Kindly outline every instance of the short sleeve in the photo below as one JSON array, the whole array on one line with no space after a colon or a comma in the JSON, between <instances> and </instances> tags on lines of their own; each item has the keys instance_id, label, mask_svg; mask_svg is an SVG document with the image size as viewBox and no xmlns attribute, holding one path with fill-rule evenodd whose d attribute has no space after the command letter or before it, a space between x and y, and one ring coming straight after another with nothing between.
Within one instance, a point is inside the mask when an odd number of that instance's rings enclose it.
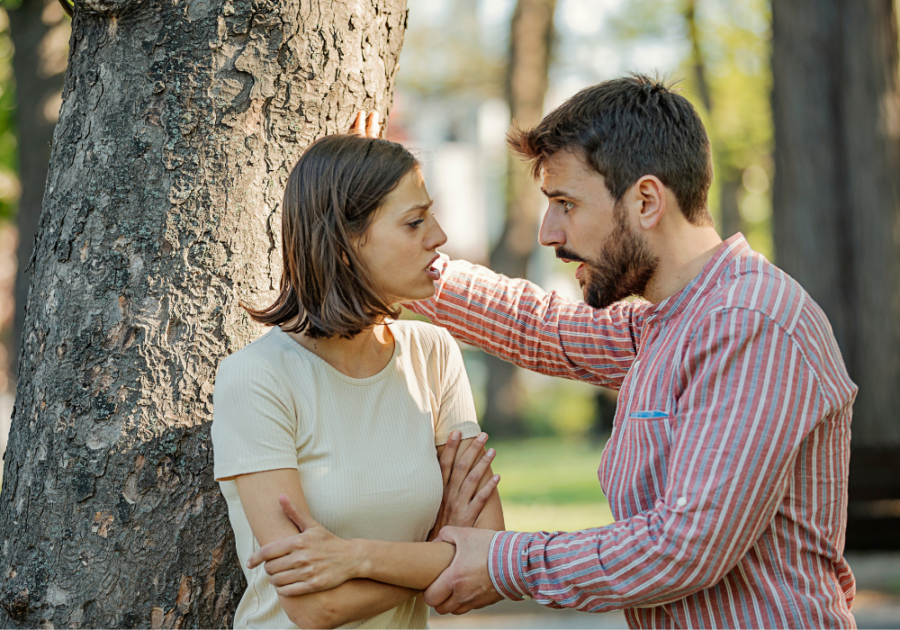
<instances>
[{"instance_id":1,"label":"short sleeve","mask_svg":"<svg viewBox=\"0 0 900 630\"><path fill-rule=\"evenodd\" d=\"M442 352L440 353L444 363L441 372L440 406L438 416L435 420L435 446L441 446L448 441L450 433L456 430L460 430L463 439L477 436L481 431L477 420L471 388L460 349L448 332L438 328Z\"/></svg>"},{"instance_id":2,"label":"short sleeve","mask_svg":"<svg viewBox=\"0 0 900 630\"><path fill-rule=\"evenodd\" d=\"M239 475L283 468L297 468L296 436L298 420L291 397L274 368L268 362L252 357L242 356L238 353L224 360L218 368L213 395L214 415L211 433L213 442L215 479L219 481Z\"/></svg>"}]
</instances>

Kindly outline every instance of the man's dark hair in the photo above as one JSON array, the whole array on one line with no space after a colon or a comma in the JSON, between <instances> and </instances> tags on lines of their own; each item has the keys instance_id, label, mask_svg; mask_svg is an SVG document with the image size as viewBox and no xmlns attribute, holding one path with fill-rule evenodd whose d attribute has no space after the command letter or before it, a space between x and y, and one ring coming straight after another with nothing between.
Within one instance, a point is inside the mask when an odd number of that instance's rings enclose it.
<instances>
[{"instance_id":1,"label":"man's dark hair","mask_svg":"<svg viewBox=\"0 0 900 630\"><path fill-rule=\"evenodd\" d=\"M547 157L564 150L580 152L590 166L603 176L608 190L617 202L640 177L654 174L673 192L682 212L689 222L696 225L712 225L712 219L708 211L707 197L713 174L709 139L698 114L689 101L661 81L637 74L608 81L582 90L546 116L537 126L529 130L513 128L507 139L512 149L533 163L533 175L538 178Z\"/></svg>"},{"instance_id":2,"label":"man's dark hair","mask_svg":"<svg viewBox=\"0 0 900 630\"><path fill-rule=\"evenodd\" d=\"M270 326L281 325L296 319L295 323L283 329L289 332L305 332L310 338L353 337L386 317L397 318L399 313L377 289L365 264L359 256L353 240L363 237L388 194L394 190L406 174L419 166L416 158L399 143L351 135L332 135L320 139L310 145L298 160L287 181L282 209L282 257L284 267L278 296L272 305L259 310L244 306L251 319Z\"/></svg>"}]
</instances>

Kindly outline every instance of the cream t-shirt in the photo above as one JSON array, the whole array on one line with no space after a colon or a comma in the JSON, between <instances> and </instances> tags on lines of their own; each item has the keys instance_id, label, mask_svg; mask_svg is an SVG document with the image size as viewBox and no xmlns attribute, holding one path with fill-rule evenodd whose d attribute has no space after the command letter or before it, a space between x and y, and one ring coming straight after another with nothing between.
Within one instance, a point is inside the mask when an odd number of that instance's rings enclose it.
<instances>
[{"instance_id":1,"label":"cream t-shirt","mask_svg":"<svg viewBox=\"0 0 900 630\"><path fill-rule=\"evenodd\" d=\"M445 330L419 321L396 321L389 324L395 340L393 356L385 368L369 378L357 379L344 375L276 327L225 360L219 366L215 383L212 433L215 477L227 502L238 553L248 584L235 615L234 628L297 628L288 618L262 566L248 571L246 561L259 547L243 510L232 476L283 468L297 468L312 517L340 537L405 542L424 542L436 519L442 495L442 481L435 446L445 444L452 430L460 430L464 438L479 434L472 396L459 348ZM344 626L356 628L426 628L429 610L421 595L385 613Z\"/></svg>"}]
</instances>

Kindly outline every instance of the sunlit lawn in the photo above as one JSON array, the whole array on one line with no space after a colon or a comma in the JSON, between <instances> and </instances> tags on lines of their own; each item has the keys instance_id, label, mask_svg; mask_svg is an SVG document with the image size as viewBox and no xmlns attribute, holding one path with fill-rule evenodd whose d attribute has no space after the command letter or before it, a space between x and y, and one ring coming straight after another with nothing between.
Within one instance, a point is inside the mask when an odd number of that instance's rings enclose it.
<instances>
[{"instance_id":1,"label":"sunlit lawn","mask_svg":"<svg viewBox=\"0 0 900 630\"><path fill-rule=\"evenodd\" d=\"M597 474L602 447L587 440L566 440L558 438L537 438L520 441L490 443L498 452L492 469L501 475L500 490L507 529L518 531L572 531L609 524L614 520L599 485Z\"/></svg>"}]
</instances>

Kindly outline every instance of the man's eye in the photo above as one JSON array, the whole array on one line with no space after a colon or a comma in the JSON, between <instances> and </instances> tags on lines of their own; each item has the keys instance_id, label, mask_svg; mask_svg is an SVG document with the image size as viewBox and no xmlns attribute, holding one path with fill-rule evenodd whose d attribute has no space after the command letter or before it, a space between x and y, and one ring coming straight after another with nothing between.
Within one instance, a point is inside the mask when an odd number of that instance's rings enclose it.
<instances>
[{"instance_id":1,"label":"man's eye","mask_svg":"<svg viewBox=\"0 0 900 630\"><path fill-rule=\"evenodd\" d=\"M563 201L562 204L566 212L571 211L574 207L574 203L573 203L569 201Z\"/></svg>"}]
</instances>

